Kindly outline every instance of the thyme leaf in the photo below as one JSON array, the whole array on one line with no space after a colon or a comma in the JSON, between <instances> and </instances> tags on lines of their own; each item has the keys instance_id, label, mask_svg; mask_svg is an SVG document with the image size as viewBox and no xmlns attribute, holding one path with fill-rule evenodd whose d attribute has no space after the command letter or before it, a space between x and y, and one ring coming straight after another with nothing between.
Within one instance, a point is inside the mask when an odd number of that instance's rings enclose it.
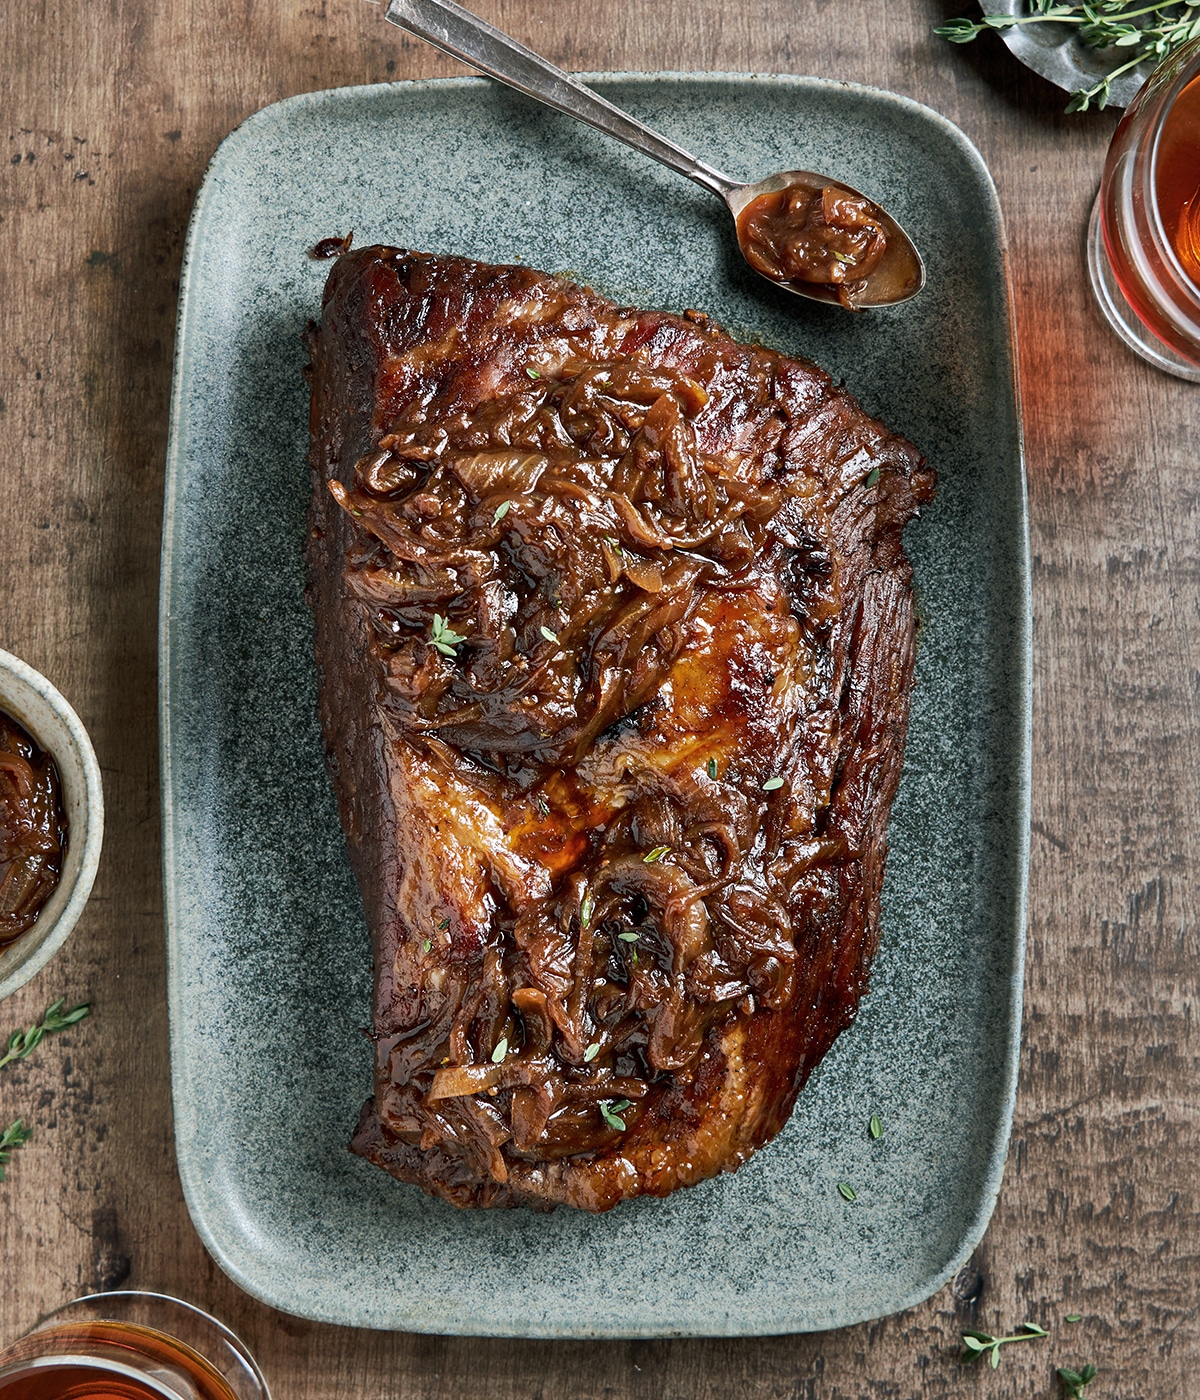
<instances>
[{"instance_id":1,"label":"thyme leaf","mask_svg":"<svg viewBox=\"0 0 1200 1400\"><path fill-rule=\"evenodd\" d=\"M456 657L455 648L467 640L466 636L455 632L450 627L447 619L435 613L433 619L430 638L428 644L444 655L452 658Z\"/></svg>"},{"instance_id":2,"label":"thyme leaf","mask_svg":"<svg viewBox=\"0 0 1200 1400\"><path fill-rule=\"evenodd\" d=\"M872 1115L869 1121L868 1128L870 1137L874 1140L880 1140L883 1134L883 1128L881 1120L878 1115Z\"/></svg>"},{"instance_id":3,"label":"thyme leaf","mask_svg":"<svg viewBox=\"0 0 1200 1400\"><path fill-rule=\"evenodd\" d=\"M591 1042L584 1051L583 1059L585 1063L591 1063L597 1056L600 1050L600 1044L597 1042Z\"/></svg>"},{"instance_id":4,"label":"thyme leaf","mask_svg":"<svg viewBox=\"0 0 1200 1400\"><path fill-rule=\"evenodd\" d=\"M1078 1372L1068 1368L1057 1367L1057 1375L1062 1384L1065 1400L1085 1400L1084 1391L1094 1379L1097 1373L1097 1368L1093 1365L1087 1364Z\"/></svg>"},{"instance_id":5,"label":"thyme leaf","mask_svg":"<svg viewBox=\"0 0 1200 1400\"><path fill-rule=\"evenodd\" d=\"M838 1182L837 1189L840 1195L848 1202L853 1202L857 1200L857 1192L852 1186L844 1182Z\"/></svg>"},{"instance_id":6,"label":"thyme leaf","mask_svg":"<svg viewBox=\"0 0 1200 1400\"><path fill-rule=\"evenodd\" d=\"M718 766L716 758L710 757L707 762L707 771L709 779L716 780L718 775Z\"/></svg>"},{"instance_id":7,"label":"thyme leaf","mask_svg":"<svg viewBox=\"0 0 1200 1400\"><path fill-rule=\"evenodd\" d=\"M617 1131L624 1132L626 1128L625 1120L619 1115L632 1106L628 1099L621 1099L616 1101L604 1100L599 1101L599 1108L602 1116L607 1125Z\"/></svg>"},{"instance_id":8,"label":"thyme leaf","mask_svg":"<svg viewBox=\"0 0 1200 1400\"><path fill-rule=\"evenodd\" d=\"M768 779L762 783L762 791L768 792L777 790L783 787L784 783L784 778L780 776L775 776Z\"/></svg>"},{"instance_id":9,"label":"thyme leaf","mask_svg":"<svg viewBox=\"0 0 1200 1400\"><path fill-rule=\"evenodd\" d=\"M643 857L643 863L656 863L662 860L673 848L668 845L660 845L655 847Z\"/></svg>"},{"instance_id":10,"label":"thyme leaf","mask_svg":"<svg viewBox=\"0 0 1200 1400\"><path fill-rule=\"evenodd\" d=\"M491 1060L493 1064L499 1064L503 1062L507 1055L509 1047L507 1037L502 1037L495 1047L491 1055Z\"/></svg>"},{"instance_id":11,"label":"thyme leaf","mask_svg":"<svg viewBox=\"0 0 1200 1400\"><path fill-rule=\"evenodd\" d=\"M498 524L508 513L511 507L511 501L507 500L499 505L493 515L493 525Z\"/></svg>"},{"instance_id":12,"label":"thyme leaf","mask_svg":"<svg viewBox=\"0 0 1200 1400\"><path fill-rule=\"evenodd\" d=\"M33 1130L25 1128L21 1119L16 1119L0 1136L0 1182L5 1181L5 1166L11 1159L12 1152L26 1144L33 1135Z\"/></svg>"}]
</instances>

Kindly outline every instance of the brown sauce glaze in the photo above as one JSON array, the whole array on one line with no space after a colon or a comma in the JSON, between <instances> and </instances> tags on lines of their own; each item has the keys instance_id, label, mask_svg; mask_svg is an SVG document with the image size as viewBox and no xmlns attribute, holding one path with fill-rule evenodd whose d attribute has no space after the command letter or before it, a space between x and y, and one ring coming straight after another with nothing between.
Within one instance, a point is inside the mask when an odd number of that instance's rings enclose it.
<instances>
[{"instance_id":1,"label":"brown sauce glaze","mask_svg":"<svg viewBox=\"0 0 1200 1400\"><path fill-rule=\"evenodd\" d=\"M848 309L899 299L919 286L921 273L904 236L879 206L846 187L797 183L757 196L742 209L737 219L737 234L743 254L754 269L777 283L829 287L833 299Z\"/></svg>"},{"instance_id":2,"label":"brown sauce glaze","mask_svg":"<svg viewBox=\"0 0 1200 1400\"><path fill-rule=\"evenodd\" d=\"M0 948L18 937L34 925L41 910L59 883L66 846L67 826L62 804L60 779L53 757L41 750L26 730L9 715L0 710Z\"/></svg>"},{"instance_id":3,"label":"brown sauce glaze","mask_svg":"<svg viewBox=\"0 0 1200 1400\"><path fill-rule=\"evenodd\" d=\"M314 260L326 260L336 258L347 254L351 248L354 234L352 229L346 236L332 236L321 239L309 250L308 256Z\"/></svg>"}]
</instances>

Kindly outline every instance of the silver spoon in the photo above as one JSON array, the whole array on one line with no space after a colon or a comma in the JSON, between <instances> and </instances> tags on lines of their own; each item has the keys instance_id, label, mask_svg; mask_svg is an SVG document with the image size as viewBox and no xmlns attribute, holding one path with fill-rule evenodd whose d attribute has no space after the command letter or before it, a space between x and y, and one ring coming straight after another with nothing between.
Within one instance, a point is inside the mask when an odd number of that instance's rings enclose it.
<instances>
[{"instance_id":1,"label":"silver spoon","mask_svg":"<svg viewBox=\"0 0 1200 1400\"><path fill-rule=\"evenodd\" d=\"M925 269L919 253L898 223L880 207L846 184L809 171L781 171L753 184L740 184L664 138L541 57L450 0L391 0L385 18L465 63L560 112L587 123L688 178L722 199L734 216L740 248L755 271L797 295L854 309L895 304L908 300L924 287ZM774 262L751 224L763 233L762 213L769 219L776 200L748 208L757 201L786 189L798 191L792 202L803 204L829 193L837 209L837 194L854 200L883 235L884 251L870 266L870 254L856 253L867 235L841 245L852 252L826 252L813 273L842 280L811 281L788 275L779 258ZM852 280L859 258L869 269L864 279Z\"/></svg>"}]
</instances>

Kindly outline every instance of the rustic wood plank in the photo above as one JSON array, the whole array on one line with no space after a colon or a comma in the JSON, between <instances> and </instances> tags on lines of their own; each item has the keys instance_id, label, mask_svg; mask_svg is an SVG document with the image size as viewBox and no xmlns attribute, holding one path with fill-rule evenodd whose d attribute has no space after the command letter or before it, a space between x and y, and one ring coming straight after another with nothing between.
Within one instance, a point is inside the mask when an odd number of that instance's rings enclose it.
<instances>
[{"instance_id":1,"label":"rustic wood plank","mask_svg":"<svg viewBox=\"0 0 1200 1400\"><path fill-rule=\"evenodd\" d=\"M928 102L971 134L993 168L1008 220L1025 397L1037 616L1034 815L1025 1039L1012 1156L986 1243L955 1286L905 1315L831 1335L750 1341L533 1344L383 1335L315 1326L273 1313L239 1293L208 1258L185 1213L172 1153L158 837L155 642L159 519L177 280L186 218L207 158L234 124L271 100L313 88L462 71L351 1L69 5L33 0L1 9L7 160L0 170L0 415L7 455L0 509L0 643L50 675L76 704L98 747L107 786L109 826L97 892L68 950L0 1011L0 1031L31 1020L58 994L93 998L97 1015L0 1077L0 1122L22 1113L38 1126L0 1190L0 1249L11 1285L0 1294L0 1337L9 1338L77 1291L124 1282L179 1292L222 1315L249 1338L281 1398L392 1398L793 1397L1052 1395L1054 1364L1098 1364L1097 1396L1186 1400L1200 1356L1200 1097L1194 1008L1199 947L1193 885L1200 826L1197 751L1200 391L1142 366L1110 336L1088 298L1081 235L1114 117L1063 118L1061 96L1018 68L995 41L951 49L929 33L958 4L686 0L477 0L479 11L569 67L814 72L885 86ZM1007 1327L1028 1317L1056 1328L1051 1341L1012 1348L996 1374L963 1374L956 1361L960 1326Z\"/></svg>"}]
</instances>

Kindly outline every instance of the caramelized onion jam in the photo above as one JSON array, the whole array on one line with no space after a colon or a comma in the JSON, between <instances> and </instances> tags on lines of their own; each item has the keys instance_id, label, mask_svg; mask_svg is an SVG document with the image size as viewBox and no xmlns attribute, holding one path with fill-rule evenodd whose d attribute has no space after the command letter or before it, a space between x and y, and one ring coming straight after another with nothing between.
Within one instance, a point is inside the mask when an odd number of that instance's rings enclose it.
<instances>
[{"instance_id":1,"label":"caramelized onion jam","mask_svg":"<svg viewBox=\"0 0 1200 1400\"><path fill-rule=\"evenodd\" d=\"M67 824L63 808L60 778L53 757L41 750L27 731L11 716L0 710L0 948L29 930L59 883L66 848Z\"/></svg>"},{"instance_id":2,"label":"caramelized onion jam","mask_svg":"<svg viewBox=\"0 0 1200 1400\"><path fill-rule=\"evenodd\" d=\"M758 195L743 208L737 219L738 240L748 262L763 275L777 282L827 286L845 308L858 310L870 283L873 294L871 301L890 300L919 287L920 274L901 234L890 240L887 217L876 204L846 187L795 182L781 189Z\"/></svg>"}]
</instances>

